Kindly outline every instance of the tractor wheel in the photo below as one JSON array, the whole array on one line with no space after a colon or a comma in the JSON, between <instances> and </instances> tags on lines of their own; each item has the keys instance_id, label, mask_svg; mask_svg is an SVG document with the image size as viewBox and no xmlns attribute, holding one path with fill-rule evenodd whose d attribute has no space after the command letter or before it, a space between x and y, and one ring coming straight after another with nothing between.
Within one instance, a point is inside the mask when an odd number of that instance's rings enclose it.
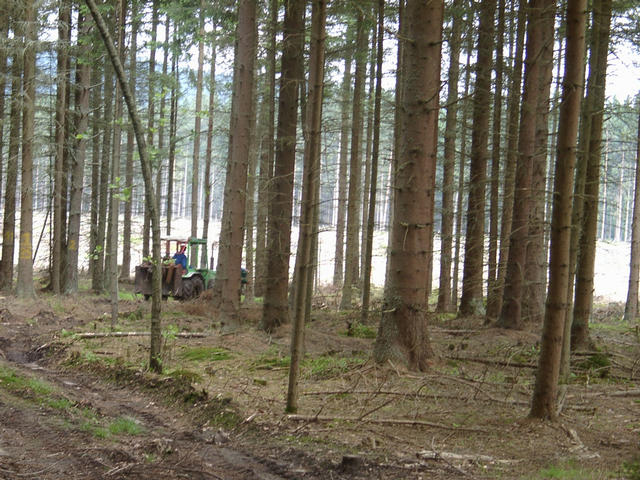
<instances>
[{"instance_id":1,"label":"tractor wheel","mask_svg":"<svg viewBox=\"0 0 640 480\"><path fill-rule=\"evenodd\" d=\"M199 297L204 290L204 283L202 278L198 277L193 277L192 280L193 289L192 298L196 298Z\"/></svg>"},{"instance_id":2,"label":"tractor wheel","mask_svg":"<svg viewBox=\"0 0 640 480\"><path fill-rule=\"evenodd\" d=\"M187 278L189 279L183 279L182 284L182 293L181 300L189 300L192 298L194 291L194 285L191 278Z\"/></svg>"}]
</instances>

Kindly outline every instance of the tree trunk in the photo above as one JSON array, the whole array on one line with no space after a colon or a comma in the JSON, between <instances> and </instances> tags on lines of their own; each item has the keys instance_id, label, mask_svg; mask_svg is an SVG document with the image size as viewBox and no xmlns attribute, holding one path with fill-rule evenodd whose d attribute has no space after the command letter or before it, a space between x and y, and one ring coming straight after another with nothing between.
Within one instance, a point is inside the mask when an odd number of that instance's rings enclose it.
<instances>
[{"instance_id":1,"label":"tree trunk","mask_svg":"<svg viewBox=\"0 0 640 480\"><path fill-rule=\"evenodd\" d=\"M598 0L594 9L594 23L599 23L598 34L598 61L596 75L595 109L592 119L589 140L584 198L584 213L582 221L582 233L579 244L579 252L576 273L576 279L573 321L571 332L571 348L574 349L585 346L589 341L589 333L588 324L591 313L593 298L593 285L596 245L598 201L600 173L600 161L604 112L606 77L612 4L611 0Z\"/></svg>"},{"instance_id":2,"label":"tree trunk","mask_svg":"<svg viewBox=\"0 0 640 480\"><path fill-rule=\"evenodd\" d=\"M158 6L158 0L152 0L152 20L150 44L150 49L148 77L148 108L147 131L147 145L150 150L150 160L153 167L155 160L153 152L154 148L155 102L155 85L156 81L155 76L157 43L157 33L159 21ZM149 212L145 210L143 229L143 236L142 255L144 259L150 257L149 243L150 219ZM155 193L160 197L160 192Z\"/></svg>"},{"instance_id":3,"label":"tree trunk","mask_svg":"<svg viewBox=\"0 0 640 480\"><path fill-rule=\"evenodd\" d=\"M244 297L246 302L253 302L255 297L253 276L254 272L254 242L255 210L256 182L256 172L258 161L258 149L257 144L260 137L260 128L263 126L258 127L255 107L257 104L257 80L254 78L253 90L251 94L253 98L254 110L251 120L249 147L248 172L247 178L245 204L245 223L244 232L245 269L247 272L247 282L244 287Z\"/></svg>"},{"instance_id":4,"label":"tree trunk","mask_svg":"<svg viewBox=\"0 0 640 480\"><path fill-rule=\"evenodd\" d=\"M445 122L442 200L441 233L441 248L438 298L436 312L448 312L454 310L451 295L451 273L454 213L453 197L455 173L455 159L458 104L458 88L460 69L459 60L462 41L461 37L462 27L462 0L455 0L452 6L453 20L449 40L450 49L448 78L447 83L446 118Z\"/></svg>"},{"instance_id":5,"label":"tree trunk","mask_svg":"<svg viewBox=\"0 0 640 480\"><path fill-rule=\"evenodd\" d=\"M516 168L520 110L524 44L527 10L519 7L517 15L516 38L515 54L512 67L507 110L507 135L506 161L503 185L503 202L501 218L498 266L496 281L493 288L488 292L486 321L490 322L497 319L502 308L505 281L513 215Z\"/></svg>"},{"instance_id":6,"label":"tree trunk","mask_svg":"<svg viewBox=\"0 0 640 480\"><path fill-rule=\"evenodd\" d=\"M461 125L462 132L460 146L461 153L458 168L458 183L456 205L455 232L455 245L454 249L452 289L452 306L456 307L458 300L458 294L459 274L463 216L463 202L465 187L465 166L467 155L467 135L469 110L467 102L463 106L463 111ZM469 32L467 35L467 48L466 63L465 67L464 92L463 98L469 98L469 93L471 82L471 60L473 44L473 35ZM474 20L474 12L472 8L468 14L468 18L472 21Z\"/></svg>"},{"instance_id":7,"label":"tree trunk","mask_svg":"<svg viewBox=\"0 0 640 480\"><path fill-rule=\"evenodd\" d=\"M66 140L65 131L66 97L67 77L68 73L67 68L68 50L69 46L64 44L67 38L70 25L70 3L65 0L60 0L59 7L57 61L55 133L55 156L53 202L53 243L52 256L51 287L54 294L60 294L62 286L62 253L63 237L62 198L65 145Z\"/></svg>"},{"instance_id":8,"label":"tree trunk","mask_svg":"<svg viewBox=\"0 0 640 480\"><path fill-rule=\"evenodd\" d=\"M564 63L563 52L565 48L564 42L565 38L560 38L558 46L558 55L555 61L555 85L550 112L552 116L551 125L550 146L549 148L550 154L547 159L547 171L550 173L556 160L558 124L559 118L559 104L561 97L562 70ZM553 200L553 175L549 174L545 181L545 190L544 194L545 198L545 218L550 220ZM544 237L544 247L546 252L549 252L550 236L550 228L545 228ZM564 19L562 19L559 27L560 31L566 31L566 24ZM544 275L546 283L547 272L545 270Z\"/></svg>"},{"instance_id":9,"label":"tree trunk","mask_svg":"<svg viewBox=\"0 0 640 480\"><path fill-rule=\"evenodd\" d=\"M465 242L465 258L464 262L462 294L459 311L460 315L476 315L482 311L482 300L485 211L485 190L488 148L488 137L490 113L491 85L491 75L494 34L494 19L497 0L483 0L480 5L479 35L477 51L476 79L473 103L473 122L466 237Z\"/></svg>"},{"instance_id":10,"label":"tree trunk","mask_svg":"<svg viewBox=\"0 0 640 480\"><path fill-rule=\"evenodd\" d=\"M102 74L105 66L101 65L103 69L97 68L92 68L92 79L91 84L96 86L91 91L92 133L91 132L92 145L91 172L90 222L89 271L90 278L93 278L96 261L95 257L98 243L98 228L100 177L100 167L101 163L100 156L100 127L100 119L102 104Z\"/></svg>"},{"instance_id":11,"label":"tree trunk","mask_svg":"<svg viewBox=\"0 0 640 480\"><path fill-rule=\"evenodd\" d=\"M539 325L543 323L547 270L547 251L545 247L545 220L547 163L549 135L549 118L550 92L553 75L553 66L554 30L556 9L555 5L551 8L542 11L541 26L545 40L540 58L541 64L541 70L539 80L539 96L537 110L535 152L532 161L531 201L531 210L529 214L528 237L526 250L524 291L522 299L522 308L523 316L528 322Z\"/></svg>"},{"instance_id":12,"label":"tree trunk","mask_svg":"<svg viewBox=\"0 0 640 480\"><path fill-rule=\"evenodd\" d=\"M353 94L352 117L351 148L349 166L349 182L347 200L346 236L345 255L345 272L340 309L343 310L352 308L353 291L359 279L359 235L362 167L361 138L363 127L363 121L362 108L367 59L368 31L363 12L358 10L356 42L356 53L354 90Z\"/></svg>"},{"instance_id":13,"label":"tree trunk","mask_svg":"<svg viewBox=\"0 0 640 480\"><path fill-rule=\"evenodd\" d=\"M598 65L601 61L600 58L599 43L601 36L599 32L602 27L600 16L595 13L600 10L600 3L596 3L592 10L592 20L590 32L589 49L588 75L586 93L581 111L581 120L580 124L578 154L576 161L572 215L572 230L570 251L569 278L567 297L568 310L566 317L561 370L563 379L568 379L570 371L571 331L573 322L574 304L574 289L580 239L582 234L582 223L584 214L585 186L588 158L589 140L591 133L591 124L596 111L600 88L598 84Z\"/></svg>"},{"instance_id":14,"label":"tree trunk","mask_svg":"<svg viewBox=\"0 0 640 480\"><path fill-rule=\"evenodd\" d=\"M214 109L215 105L216 83L215 75L216 73L216 45L214 39L212 45L210 68L209 89L208 114L207 135L205 157L205 171L203 187L205 191L204 202L202 238L208 243L209 224L211 213L211 192L212 188L211 171L213 152L214 118L215 114ZM208 260L205 255L206 247L202 253L202 258L201 263L206 267L208 264ZM213 251L209 251L209 255L213 255Z\"/></svg>"},{"instance_id":15,"label":"tree trunk","mask_svg":"<svg viewBox=\"0 0 640 480\"><path fill-rule=\"evenodd\" d=\"M193 147L193 155L191 185L191 237L197 237L198 233L198 207L200 176L200 139L202 102L203 80L204 54L204 0L200 0L200 18L198 52L198 67L196 81L195 112Z\"/></svg>"},{"instance_id":16,"label":"tree trunk","mask_svg":"<svg viewBox=\"0 0 640 480\"><path fill-rule=\"evenodd\" d=\"M69 182L71 175L71 165L72 161L71 156L72 140L76 133L71 114L65 113L64 131L64 145L62 159L62 179L60 192L61 196L61 206L60 210L61 226L61 237L62 241L60 263L60 286L61 292L64 288L64 280L66 276L66 269L68 264L67 255L68 250L67 237L68 206L70 199L70 187ZM65 78L66 83L65 90L65 99L64 106L66 112L70 112L71 92L72 88L71 77L71 55L67 55L65 69L66 73ZM66 45L71 45L72 37L71 33L73 29L73 15L71 15L69 22L69 27L66 31L66 37L64 41Z\"/></svg>"},{"instance_id":17,"label":"tree trunk","mask_svg":"<svg viewBox=\"0 0 640 480\"><path fill-rule=\"evenodd\" d=\"M133 190L133 181L134 173L133 169L134 133L132 125L128 125L127 130L126 161L125 170L125 183L124 188L127 193L124 208L123 231L123 253L122 268L120 274L120 279L129 279L131 270L131 244L132 222ZM138 13L138 2L135 0L131 2L131 23L132 21L131 33L129 63L129 82L135 102L135 96L137 72L137 31L139 26Z\"/></svg>"},{"instance_id":18,"label":"tree trunk","mask_svg":"<svg viewBox=\"0 0 640 480\"><path fill-rule=\"evenodd\" d=\"M532 169L535 148L537 108L540 97L539 85L543 74L541 56L546 39L542 20L544 13L556 5L548 0L531 0L528 16L524 87L523 92L518 144L518 161L516 169L516 183L514 195L514 207L504 292L504 300L498 324L503 328L522 329L522 300L524 288L524 279L531 195Z\"/></svg>"},{"instance_id":19,"label":"tree trunk","mask_svg":"<svg viewBox=\"0 0 640 480\"><path fill-rule=\"evenodd\" d=\"M104 289L104 278L105 236L106 228L110 165L112 140L113 108L113 68L107 60L104 70L104 112L103 119L104 125L102 129L103 133L98 192L99 192L97 225L96 236L96 249L92 257L94 265L92 271L92 288L94 292L101 293ZM94 168L98 167L94 164Z\"/></svg>"},{"instance_id":20,"label":"tree trunk","mask_svg":"<svg viewBox=\"0 0 640 480\"><path fill-rule=\"evenodd\" d=\"M176 143L178 99L179 85L180 81L178 65L178 54L173 53L172 60L172 68L171 73L173 80L171 89L170 100L169 140L167 193L166 206L166 231L168 236L171 235L174 199L174 175L176 151Z\"/></svg>"},{"instance_id":21,"label":"tree trunk","mask_svg":"<svg viewBox=\"0 0 640 480\"><path fill-rule=\"evenodd\" d=\"M378 364L393 360L407 365L409 369L424 371L433 355L427 330L426 312L427 308L426 296L428 261L429 254L424 247L428 243L429 222L432 217L433 201L429 204L430 194L424 186L431 184L432 172L436 166L438 99L444 2L423 2L419 0L408 0L405 12L406 37L409 41L404 40L403 85L401 124L402 137L396 172L393 219L383 312L374 349L374 357Z\"/></svg>"},{"instance_id":22,"label":"tree trunk","mask_svg":"<svg viewBox=\"0 0 640 480\"><path fill-rule=\"evenodd\" d=\"M145 189L145 197L146 205L151 221L153 245L153 260L156 265L160 265L161 258L160 245L160 227L153 186L150 161L147 153L142 124L138 116L133 97L125 76L123 68L109 34L107 27L98 10L94 0L85 0L99 30L121 86L136 136ZM160 373L162 369L160 351L162 342L161 331L161 270L157 268L153 270L152 286L151 326L150 359L149 366L151 370Z\"/></svg>"},{"instance_id":23,"label":"tree trunk","mask_svg":"<svg viewBox=\"0 0 640 480\"><path fill-rule=\"evenodd\" d=\"M37 21L36 6L34 0L26 0L25 5L25 39L23 71L23 90L24 94L22 122L22 146L20 238L16 293L18 297L25 298L35 297L35 291L33 281L32 235L33 227L33 153L35 118L36 73Z\"/></svg>"},{"instance_id":24,"label":"tree trunk","mask_svg":"<svg viewBox=\"0 0 640 480\"><path fill-rule=\"evenodd\" d=\"M376 69L375 82L372 149L370 179L370 189L368 207L368 220L366 226L366 240L365 244L363 272L362 317L362 322L366 323L368 319L371 284L371 270L374 230L375 220L377 185L379 155L382 87L383 44L384 30L384 0L378 0L378 22L376 38L376 52L375 65Z\"/></svg>"},{"instance_id":25,"label":"tree trunk","mask_svg":"<svg viewBox=\"0 0 640 480\"><path fill-rule=\"evenodd\" d=\"M2 262L0 262L0 291L9 292L13 289L13 278L15 246L16 195L18 180L18 160L20 149L21 117L22 105L22 88L23 60L21 51L13 54L11 73L11 102L9 124L10 128L9 139L9 145L6 172L6 184L4 204L2 248ZM22 34L22 30L14 26L14 37L20 41Z\"/></svg>"},{"instance_id":26,"label":"tree trunk","mask_svg":"<svg viewBox=\"0 0 640 480\"><path fill-rule=\"evenodd\" d=\"M270 199L269 195L270 183L273 178L273 173L275 150L274 140L275 136L276 60L276 38L278 19L278 0L270 0L269 5L269 18L268 27L269 43L266 76L266 86L262 101L268 105L264 127L264 133L261 140L260 172L258 194L258 204L256 224L256 264L254 292L257 297L263 297L266 286L267 254L266 233Z\"/></svg>"},{"instance_id":27,"label":"tree trunk","mask_svg":"<svg viewBox=\"0 0 640 480\"><path fill-rule=\"evenodd\" d=\"M361 251L359 268L362 276L364 273L366 260L365 255L367 248L367 238L369 210L369 204L371 189L371 167L373 135L374 98L375 94L375 89L374 85L375 79L376 57L377 33L375 23L373 23L368 65L369 65L368 91L366 95L366 132L364 160L364 174L362 192L362 207L361 211L362 217L361 224L360 245ZM363 285L364 280L361 275L358 284ZM364 291L362 295L364 298Z\"/></svg>"},{"instance_id":28,"label":"tree trunk","mask_svg":"<svg viewBox=\"0 0 640 480\"><path fill-rule=\"evenodd\" d=\"M245 194L253 110L253 94L254 66L256 46L256 3L251 0L240 0L238 7L238 21L236 43L236 58L234 64L234 76L229 145L229 159L225 184L223 213L221 223L217 272L214 289L214 303L219 307L221 323L233 329L237 324L237 315L239 308L241 280L241 269L245 207Z\"/></svg>"},{"instance_id":29,"label":"tree trunk","mask_svg":"<svg viewBox=\"0 0 640 480\"><path fill-rule=\"evenodd\" d=\"M77 87L75 99L76 113L75 117L76 133L75 154L72 158L72 169L70 203L69 208L68 247L65 289L66 294L76 294L78 290L78 272L80 233L84 179L84 172L87 144L89 136L89 116L90 110L89 105L91 82L91 68L88 59L90 47L86 40L89 34L90 24L83 14L79 12L78 19L78 37L85 40L85 44L81 42L79 56L76 66Z\"/></svg>"},{"instance_id":30,"label":"tree trunk","mask_svg":"<svg viewBox=\"0 0 640 480\"><path fill-rule=\"evenodd\" d=\"M267 237L268 258L264 302L261 323L261 328L269 333L289 319L287 297L289 273L289 263L291 236L291 224L293 201L293 190L299 85L303 77L299 36L303 35L304 28L303 17L305 1L293 0L285 4L284 33L279 102L275 166L274 177L270 189Z\"/></svg>"},{"instance_id":31,"label":"tree trunk","mask_svg":"<svg viewBox=\"0 0 640 480\"><path fill-rule=\"evenodd\" d=\"M622 242L622 222L624 202L623 200L624 186L625 181L624 174L624 170L620 167L618 168L619 172L618 191L616 210L616 221L614 233L614 237L613 238L615 242ZM625 156L623 151L622 153L621 165L624 165L625 161Z\"/></svg>"},{"instance_id":32,"label":"tree trunk","mask_svg":"<svg viewBox=\"0 0 640 480\"><path fill-rule=\"evenodd\" d=\"M609 173L608 170L608 140L605 145L604 158L603 172L602 172L604 180L598 188L602 187L602 206L600 210L600 219L599 234L596 235L596 239L603 240L606 238L606 224L608 205L607 190L608 178Z\"/></svg>"},{"instance_id":33,"label":"tree trunk","mask_svg":"<svg viewBox=\"0 0 640 480\"><path fill-rule=\"evenodd\" d=\"M4 139L5 99L6 82L8 77L7 63L8 57L7 53L8 49L4 47L0 47L0 91L3 95L0 95L0 199L2 196L2 170L4 147ZM0 17L0 38L4 38L7 36L9 25L9 15L4 15Z\"/></svg>"},{"instance_id":34,"label":"tree trunk","mask_svg":"<svg viewBox=\"0 0 640 480\"><path fill-rule=\"evenodd\" d=\"M324 73L324 44L325 40L326 0L314 0L312 6L312 17L311 48L309 62L309 101L306 111L306 122L308 137L305 145L299 243L296 261L299 282L293 312L294 323L292 331L291 354L286 411L295 413L298 408L298 384L301 362L304 357L304 332L307 307L311 301L307 284L312 280L309 271L312 267L313 223L314 213L319 207L314 197L320 177L321 131L323 89Z\"/></svg>"},{"instance_id":35,"label":"tree trunk","mask_svg":"<svg viewBox=\"0 0 640 480\"><path fill-rule=\"evenodd\" d=\"M123 107L121 87L119 83L116 83L115 98L114 146L111 173L111 186L109 194L109 240L107 278L109 283L111 311L111 329L113 330L118 320L118 254L118 233L120 208L119 203L120 193L120 164L122 111ZM126 15L126 0L119 0L117 7L116 33L118 37L117 52L121 62L124 63L124 50Z\"/></svg>"},{"instance_id":36,"label":"tree trunk","mask_svg":"<svg viewBox=\"0 0 640 480\"><path fill-rule=\"evenodd\" d=\"M156 207L159 215L162 215L162 198L163 174L163 168L165 164L166 151L165 146L166 101L167 95L164 86L167 76L168 70L169 44L169 40L171 33L171 24L169 15L165 16L165 36L163 44L163 51L162 74L163 83L162 92L160 96L160 101L158 123L158 131L157 150L159 154L157 161L156 184L156 198L157 202Z\"/></svg>"},{"instance_id":37,"label":"tree trunk","mask_svg":"<svg viewBox=\"0 0 640 480\"><path fill-rule=\"evenodd\" d=\"M572 188L576 158L577 136L584 72L582 64L584 52L586 17L586 0L567 0L567 34L565 71L560 116L554 190L554 201L552 217L551 250L548 295L546 306L538 368L530 415L531 417L553 419L557 416L556 405L556 396L561 357L563 330L567 307L566 301L568 285L571 230L571 218Z\"/></svg>"},{"instance_id":38,"label":"tree trunk","mask_svg":"<svg viewBox=\"0 0 640 480\"><path fill-rule=\"evenodd\" d=\"M635 321L638 316L638 292L640 285L640 99L638 102L638 120L637 143L636 160L635 183L632 224L630 262L630 269L628 289L624 315L624 321L630 324Z\"/></svg>"},{"instance_id":39,"label":"tree trunk","mask_svg":"<svg viewBox=\"0 0 640 480\"><path fill-rule=\"evenodd\" d=\"M501 150L502 126L503 82L503 59L505 24L505 0L499 0L498 9L498 27L496 36L495 57L495 85L493 109L491 159L490 196L488 263L487 298L493 290L497 279L497 260L499 227L499 193L501 161L502 157Z\"/></svg>"},{"instance_id":40,"label":"tree trunk","mask_svg":"<svg viewBox=\"0 0 640 480\"><path fill-rule=\"evenodd\" d=\"M340 144L338 173L337 204L336 236L335 249L333 283L335 287L341 286L344 278L344 255L346 212L347 201L348 157L349 123L350 115L349 100L351 97L351 67L352 61L351 54L351 50L348 46L345 51L344 67L344 71L341 89L341 100L340 104L341 112ZM350 32L348 28L346 35L347 40L351 38Z\"/></svg>"}]
</instances>

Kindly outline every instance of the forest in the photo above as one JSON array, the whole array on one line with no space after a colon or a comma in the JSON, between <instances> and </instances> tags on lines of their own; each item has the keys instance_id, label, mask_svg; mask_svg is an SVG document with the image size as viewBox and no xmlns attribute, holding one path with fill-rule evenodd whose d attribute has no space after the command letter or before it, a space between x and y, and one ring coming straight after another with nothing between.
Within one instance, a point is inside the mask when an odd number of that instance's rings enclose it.
<instances>
[{"instance_id":1,"label":"forest","mask_svg":"<svg viewBox=\"0 0 640 480\"><path fill-rule=\"evenodd\" d=\"M0 0L0 215L2 219L0 281L0 478L343 478L409 478L640 479L640 311L640 7L631 0L341 0Z\"/></svg>"}]
</instances>

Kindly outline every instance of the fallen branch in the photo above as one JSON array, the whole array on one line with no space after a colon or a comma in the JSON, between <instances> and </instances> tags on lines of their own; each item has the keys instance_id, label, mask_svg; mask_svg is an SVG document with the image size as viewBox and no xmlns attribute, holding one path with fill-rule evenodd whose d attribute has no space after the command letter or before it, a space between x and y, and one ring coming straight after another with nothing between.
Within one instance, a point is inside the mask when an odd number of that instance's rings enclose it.
<instances>
[{"instance_id":1,"label":"fallen branch","mask_svg":"<svg viewBox=\"0 0 640 480\"><path fill-rule=\"evenodd\" d=\"M434 328L433 331L435 332L456 335L465 334L477 333L481 331L477 329L448 329Z\"/></svg>"},{"instance_id":2,"label":"fallen branch","mask_svg":"<svg viewBox=\"0 0 640 480\"><path fill-rule=\"evenodd\" d=\"M589 392L580 394L576 394L570 395L570 398L583 397L640 397L640 388L635 390L620 390L613 392Z\"/></svg>"},{"instance_id":3,"label":"fallen branch","mask_svg":"<svg viewBox=\"0 0 640 480\"><path fill-rule=\"evenodd\" d=\"M149 332L97 332L79 333L73 334L73 337L78 338L89 338L87 339L95 338L118 337L128 337L145 336L149 336L152 334ZM177 333L171 335L180 338L204 338L211 335L204 333Z\"/></svg>"},{"instance_id":4,"label":"fallen branch","mask_svg":"<svg viewBox=\"0 0 640 480\"><path fill-rule=\"evenodd\" d=\"M487 433L487 430L476 427L458 427L437 423L418 420L392 419L377 419L365 418L361 419L357 417L339 417L321 416L297 415L287 415L288 420L309 422L320 421L334 421L357 422L381 424L406 425L421 426L464 432L474 432Z\"/></svg>"},{"instance_id":5,"label":"fallen branch","mask_svg":"<svg viewBox=\"0 0 640 480\"><path fill-rule=\"evenodd\" d=\"M467 403L469 399L458 395L442 393L427 394L419 393L412 393L395 391L381 390L343 390L341 391L314 391L301 393L304 395L310 396L331 395L344 395L348 394L359 395L385 395L398 396L410 398L435 399L452 399ZM473 400L480 401L492 402L509 405L529 405L529 401L507 400L499 399L489 395L486 391L480 390L474 385L468 384L470 386L477 389L488 398Z\"/></svg>"},{"instance_id":6,"label":"fallen branch","mask_svg":"<svg viewBox=\"0 0 640 480\"><path fill-rule=\"evenodd\" d=\"M584 394L584 396L591 397L603 396L612 397L640 397L640 389L636 389L634 390L628 390L609 392L596 392Z\"/></svg>"},{"instance_id":7,"label":"fallen branch","mask_svg":"<svg viewBox=\"0 0 640 480\"><path fill-rule=\"evenodd\" d=\"M440 452L428 450L424 450L417 453L417 456L422 459L429 460L448 460L479 463L506 464L512 464L520 462L522 460L512 460L496 459L490 456L474 454L458 454L450 452Z\"/></svg>"},{"instance_id":8,"label":"fallen branch","mask_svg":"<svg viewBox=\"0 0 640 480\"><path fill-rule=\"evenodd\" d=\"M459 356L445 356L445 358L455 360L471 362L484 364L494 366L504 366L518 368L527 368L536 369L537 365L533 364L529 364L496 360L490 360L479 358Z\"/></svg>"}]
</instances>

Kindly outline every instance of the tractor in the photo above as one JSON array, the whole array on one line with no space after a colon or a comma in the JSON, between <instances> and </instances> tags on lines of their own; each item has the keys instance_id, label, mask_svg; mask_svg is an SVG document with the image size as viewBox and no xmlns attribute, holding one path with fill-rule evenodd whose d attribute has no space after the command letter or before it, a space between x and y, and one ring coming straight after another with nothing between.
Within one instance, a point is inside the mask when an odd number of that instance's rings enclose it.
<instances>
[{"instance_id":1,"label":"tractor","mask_svg":"<svg viewBox=\"0 0 640 480\"><path fill-rule=\"evenodd\" d=\"M206 289L212 288L215 277L213 255L209 260L209 266L205 265L207 257L207 240L192 237L188 239L176 238L165 238L161 239L165 247L165 254L162 260L162 296L164 300L170 296L180 300L188 300L196 298ZM144 295L145 299L149 299L152 292L152 281L153 263L146 261L135 268L135 293ZM176 259L178 252L186 252L186 267L180 264L180 258ZM242 268L241 277L242 287L247 281L247 271ZM202 260L198 257L202 252ZM193 266L200 264L200 268Z\"/></svg>"}]
</instances>

